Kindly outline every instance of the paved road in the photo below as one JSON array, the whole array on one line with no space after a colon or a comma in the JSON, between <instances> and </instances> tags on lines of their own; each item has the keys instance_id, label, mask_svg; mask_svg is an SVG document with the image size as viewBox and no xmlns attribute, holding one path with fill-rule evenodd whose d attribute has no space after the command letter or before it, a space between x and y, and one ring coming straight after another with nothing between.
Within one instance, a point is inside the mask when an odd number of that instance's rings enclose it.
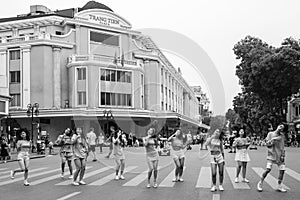
<instances>
[{"instance_id":1,"label":"paved road","mask_svg":"<svg viewBox=\"0 0 300 200\"><path fill-rule=\"evenodd\" d=\"M299 157L300 153L300 149L292 148L287 150L287 173L284 179L284 183L289 190L285 194L274 191L273 187L276 185L276 178L278 173L276 165L264 185L264 191L260 193L256 191L256 184L265 165L266 150L263 146L256 150L250 151L251 162L249 163L247 176L250 181L250 184L234 183L235 164L234 159L234 154L226 153L226 170L224 184L225 192L210 192L210 187L211 181L209 163L209 157L205 157L208 151L199 151L199 146L194 146L191 151L186 152L186 165L183 183L172 183L174 165L171 157L160 157L159 166L160 166L158 182L159 188L146 188L146 176L147 167L143 148L126 148L126 168L128 171L125 175L126 180L118 181L113 180L114 176L114 158L105 159L103 154L97 154L98 158L98 162L93 162L88 157L88 168L86 172L85 179L87 185L83 186L72 186L67 174L65 179L60 178L60 160L58 155L31 160L29 180L31 186L27 187L23 186L23 181L22 174L17 175L14 180L9 179L9 170L18 167L17 163L13 162L0 165L0 199L6 200L15 199L41 199L45 200L60 199L114 199L130 200L171 199L178 200L185 199L192 200L196 199L223 200L239 199L252 200L260 199L273 200L285 199L296 200L300 199L300 161Z\"/></svg>"}]
</instances>

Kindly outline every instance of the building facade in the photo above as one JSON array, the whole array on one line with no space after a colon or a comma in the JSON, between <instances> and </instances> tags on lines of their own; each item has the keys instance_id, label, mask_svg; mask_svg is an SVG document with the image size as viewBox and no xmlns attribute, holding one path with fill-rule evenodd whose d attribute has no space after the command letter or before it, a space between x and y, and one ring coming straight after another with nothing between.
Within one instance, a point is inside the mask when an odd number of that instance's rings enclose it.
<instances>
[{"instance_id":1,"label":"building facade","mask_svg":"<svg viewBox=\"0 0 300 200\"><path fill-rule=\"evenodd\" d=\"M14 121L13 126L30 129L32 121L26 114L28 104L39 103L39 115L34 117L33 123L39 125L39 129L34 128L34 139L38 136L40 130L47 132L52 140L67 127L82 127L86 133L92 125L97 132L102 131L106 132L110 124L115 124L128 133L132 132L139 136L145 135L145 131L154 120L158 130L164 133L179 125L184 129L196 133L199 122L198 116L199 103L192 89L150 38L138 31L133 30L131 24L108 7L92 0L82 7L52 11L44 6L31 6L29 14L19 15L15 17L0 19L0 61L1 83L7 85L8 94L13 97L10 107L9 121Z\"/></svg>"}]
</instances>

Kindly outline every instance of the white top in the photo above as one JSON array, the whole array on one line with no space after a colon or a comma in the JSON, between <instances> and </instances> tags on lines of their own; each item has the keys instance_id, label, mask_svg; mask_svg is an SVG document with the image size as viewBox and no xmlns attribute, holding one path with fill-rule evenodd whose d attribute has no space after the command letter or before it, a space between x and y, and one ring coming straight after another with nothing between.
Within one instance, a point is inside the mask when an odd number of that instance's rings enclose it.
<instances>
[{"instance_id":1,"label":"white top","mask_svg":"<svg viewBox=\"0 0 300 200\"><path fill-rule=\"evenodd\" d=\"M95 133L93 132L88 132L86 136L87 140L87 143L90 145L96 145L96 141L97 137Z\"/></svg>"}]
</instances>

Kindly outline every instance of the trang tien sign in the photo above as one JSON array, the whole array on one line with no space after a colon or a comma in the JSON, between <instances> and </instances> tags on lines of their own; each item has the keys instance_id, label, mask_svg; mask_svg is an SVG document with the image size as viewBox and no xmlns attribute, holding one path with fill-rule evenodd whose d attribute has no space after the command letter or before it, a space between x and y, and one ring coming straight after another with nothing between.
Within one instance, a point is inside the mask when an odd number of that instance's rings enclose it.
<instances>
[{"instance_id":1,"label":"trang tien sign","mask_svg":"<svg viewBox=\"0 0 300 200\"><path fill-rule=\"evenodd\" d=\"M97 22L101 23L99 24L110 26L111 24L118 25L120 24L120 20L118 20L114 19L101 16L100 16L89 14L88 17L89 15L89 20Z\"/></svg>"}]
</instances>

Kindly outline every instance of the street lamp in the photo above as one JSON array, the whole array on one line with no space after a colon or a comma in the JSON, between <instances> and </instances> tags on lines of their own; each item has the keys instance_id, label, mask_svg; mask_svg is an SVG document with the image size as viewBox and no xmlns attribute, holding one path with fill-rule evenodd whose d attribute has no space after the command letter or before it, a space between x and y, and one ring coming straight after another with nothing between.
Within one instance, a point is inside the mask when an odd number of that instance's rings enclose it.
<instances>
[{"instance_id":1,"label":"street lamp","mask_svg":"<svg viewBox=\"0 0 300 200\"><path fill-rule=\"evenodd\" d=\"M109 128L108 123L109 119L113 119L113 115L111 110L104 110L103 113L105 114L102 116L106 118L106 136L110 135L109 134Z\"/></svg>"},{"instance_id":2,"label":"street lamp","mask_svg":"<svg viewBox=\"0 0 300 200\"><path fill-rule=\"evenodd\" d=\"M37 116L39 115L39 104L37 103L31 104L31 103L27 105L27 116L30 117L31 115L31 140L33 143L33 124L34 126L33 119L34 115ZM32 153L33 151L33 145L32 147Z\"/></svg>"}]
</instances>

